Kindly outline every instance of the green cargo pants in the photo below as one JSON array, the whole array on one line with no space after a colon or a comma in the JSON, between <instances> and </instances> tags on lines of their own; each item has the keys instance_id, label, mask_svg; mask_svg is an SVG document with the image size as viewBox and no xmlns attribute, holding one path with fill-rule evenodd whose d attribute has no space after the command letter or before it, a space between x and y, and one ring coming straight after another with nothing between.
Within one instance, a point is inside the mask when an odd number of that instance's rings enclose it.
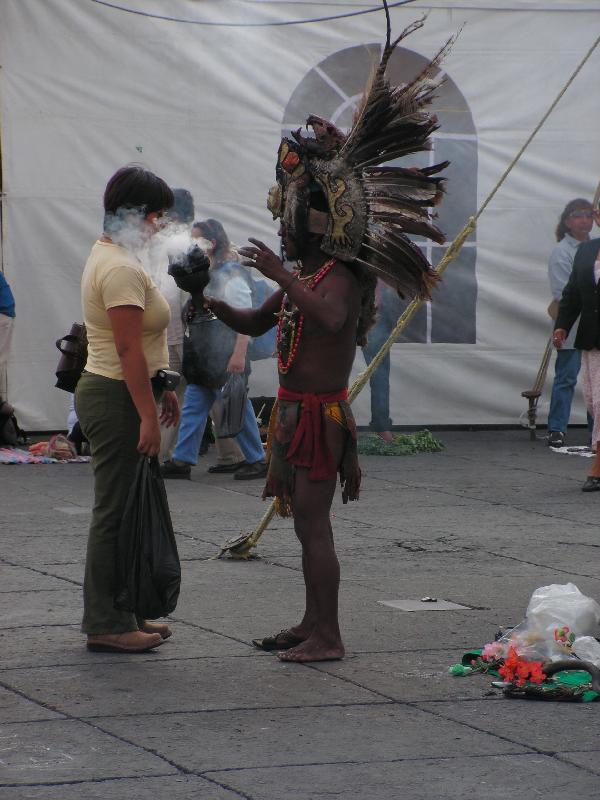
<instances>
[{"instance_id":1,"label":"green cargo pants","mask_svg":"<svg viewBox=\"0 0 600 800\"><path fill-rule=\"evenodd\" d=\"M82 631L90 635L123 633L139 629L134 613L118 611L113 606L116 583L117 536L128 493L133 480L139 456L137 449L140 419L124 381L84 372L78 383L75 396L76 409L82 430L90 443L95 484L95 497L87 548L84 584L84 610Z\"/></svg>"}]
</instances>

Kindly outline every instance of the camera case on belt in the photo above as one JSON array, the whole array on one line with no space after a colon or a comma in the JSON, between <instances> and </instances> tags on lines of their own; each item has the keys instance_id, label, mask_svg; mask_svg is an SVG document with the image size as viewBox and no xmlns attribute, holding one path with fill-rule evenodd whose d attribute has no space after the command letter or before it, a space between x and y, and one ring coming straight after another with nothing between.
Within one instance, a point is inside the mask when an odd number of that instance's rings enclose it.
<instances>
[{"instance_id":1,"label":"camera case on belt","mask_svg":"<svg viewBox=\"0 0 600 800\"><path fill-rule=\"evenodd\" d=\"M175 371L164 369L160 369L152 379L152 384L155 389L159 389L165 391L174 391L179 385L181 378L180 374Z\"/></svg>"}]
</instances>

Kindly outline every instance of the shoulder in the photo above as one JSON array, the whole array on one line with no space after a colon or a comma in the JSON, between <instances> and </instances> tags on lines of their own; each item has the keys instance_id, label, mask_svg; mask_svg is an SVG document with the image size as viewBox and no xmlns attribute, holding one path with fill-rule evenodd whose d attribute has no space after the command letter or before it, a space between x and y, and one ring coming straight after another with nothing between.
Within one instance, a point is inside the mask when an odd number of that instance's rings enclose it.
<instances>
[{"instance_id":1,"label":"shoulder","mask_svg":"<svg viewBox=\"0 0 600 800\"><path fill-rule=\"evenodd\" d=\"M331 271L327 277L336 282L340 287L345 286L348 291L360 291L360 282L356 271L352 265L348 262L336 260L334 265Z\"/></svg>"},{"instance_id":2,"label":"shoulder","mask_svg":"<svg viewBox=\"0 0 600 800\"><path fill-rule=\"evenodd\" d=\"M595 260L600 250L600 238L596 238L580 244L576 251L575 258L575 264L580 265L585 265Z\"/></svg>"},{"instance_id":3,"label":"shoulder","mask_svg":"<svg viewBox=\"0 0 600 800\"><path fill-rule=\"evenodd\" d=\"M580 244L578 248L578 252L587 255L591 255L595 256L600 249L600 238L596 238L587 241Z\"/></svg>"}]
</instances>

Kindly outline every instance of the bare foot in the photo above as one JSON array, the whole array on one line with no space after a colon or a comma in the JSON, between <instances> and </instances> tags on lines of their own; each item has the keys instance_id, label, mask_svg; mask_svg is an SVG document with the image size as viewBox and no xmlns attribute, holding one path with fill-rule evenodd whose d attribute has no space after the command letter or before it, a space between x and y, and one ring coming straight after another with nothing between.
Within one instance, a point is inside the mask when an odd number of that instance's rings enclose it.
<instances>
[{"instance_id":1,"label":"bare foot","mask_svg":"<svg viewBox=\"0 0 600 800\"><path fill-rule=\"evenodd\" d=\"M301 623L298 625L290 627L287 631L290 635L296 638L301 642L303 642L308 639L311 634L313 630L313 626Z\"/></svg>"},{"instance_id":2,"label":"bare foot","mask_svg":"<svg viewBox=\"0 0 600 800\"><path fill-rule=\"evenodd\" d=\"M345 654L345 650L341 641L337 643L330 643L316 637L311 637L297 646L282 652L278 653L278 657L281 661L288 662L302 663L333 660L339 660L343 658Z\"/></svg>"},{"instance_id":3,"label":"bare foot","mask_svg":"<svg viewBox=\"0 0 600 800\"><path fill-rule=\"evenodd\" d=\"M393 441L393 435L391 431L381 431L376 434L383 440L388 443L392 443Z\"/></svg>"}]
</instances>

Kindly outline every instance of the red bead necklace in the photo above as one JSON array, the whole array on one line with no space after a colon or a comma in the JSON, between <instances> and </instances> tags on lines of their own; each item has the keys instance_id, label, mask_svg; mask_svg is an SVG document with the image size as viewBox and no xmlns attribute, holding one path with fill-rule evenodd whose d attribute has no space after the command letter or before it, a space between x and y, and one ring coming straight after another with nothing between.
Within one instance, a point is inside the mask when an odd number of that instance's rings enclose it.
<instances>
[{"instance_id":1,"label":"red bead necklace","mask_svg":"<svg viewBox=\"0 0 600 800\"><path fill-rule=\"evenodd\" d=\"M277 328L277 351L278 369L281 374L287 374L294 363L300 342L305 317L304 314L300 314L297 319L297 323L290 318L294 312L290 312L285 309L287 294L283 295ZM331 259L324 264L315 274L310 277L306 284L307 289L313 290L326 276L331 270L335 263L335 259ZM287 318L285 324L291 328L291 332L287 359L284 361L281 351L281 343L284 337L283 328L285 318Z\"/></svg>"}]
</instances>

